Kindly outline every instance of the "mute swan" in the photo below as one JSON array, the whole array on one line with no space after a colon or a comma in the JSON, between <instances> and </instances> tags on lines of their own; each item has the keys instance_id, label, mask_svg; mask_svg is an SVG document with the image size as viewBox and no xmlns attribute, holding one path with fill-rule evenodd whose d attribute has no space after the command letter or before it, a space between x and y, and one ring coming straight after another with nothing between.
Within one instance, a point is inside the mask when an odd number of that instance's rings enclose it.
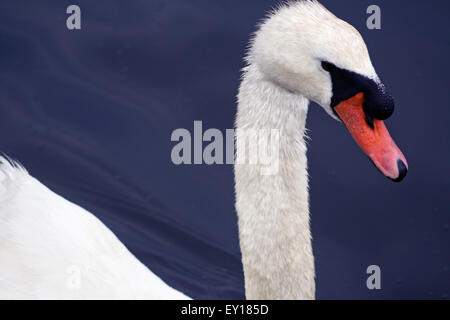
<instances>
[{"instance_id":1,"label":"mute swan","mask_svg":"<svg viewBox=\"0 0 450 320\"><path fill-rule=\"evenodd\" d=\"M315 295L314 264L310 238L306 146L304 140L306 115L309 101L315 101L334 118L342 120L356 141L384 175L397 182L406 175L407 165L405 158L390 137L383 123L393 112L393 102L375 72L364 42L358 32L347 23L337 18L316 1L299 1L281 7L261 25L252 42L238 96L237 129L279 129L279 173L272 175L262 175L258 164L235 164L236 205L245 279L246 298L251 299L313 299ZM109 229L90 213L54 193L28 174L25 169L11 161L1 158L0 175L0 298L25 298L88 299L92 298L185 299L185 295L169 287L136 259L113 234ZM237 158L246 152L246 136L237 130L236 139ZM75 287L68 282L68 271L71 267L80 268L80 284Z\"/></svg>"}]
</instances>

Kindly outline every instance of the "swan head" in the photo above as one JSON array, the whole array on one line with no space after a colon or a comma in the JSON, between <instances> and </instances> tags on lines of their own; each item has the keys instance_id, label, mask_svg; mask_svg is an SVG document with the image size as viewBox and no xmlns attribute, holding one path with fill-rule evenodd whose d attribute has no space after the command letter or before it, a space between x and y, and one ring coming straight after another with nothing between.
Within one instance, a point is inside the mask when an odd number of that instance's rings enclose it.
<instances>
[{"instance_id":1,"label":"swan head","mask_svg":"<svg viewBox=\"0 0 450 320\"><path fill-rule=\"evenodd\" d=\"M292 93L301 95L321 106L330 116L344 123L358 144L382 173L393 181L401 181L406 175L408 166L405 158L390 136L383 121L391 116L394 110L394 101L377 75L371 61L365 42L357 30L349 24L335 16L316 1L304 0L290 3L279 8L262 23L253 40L247 59L250 64L256 65L266 80Z\"/></svg>"}]
</instances>

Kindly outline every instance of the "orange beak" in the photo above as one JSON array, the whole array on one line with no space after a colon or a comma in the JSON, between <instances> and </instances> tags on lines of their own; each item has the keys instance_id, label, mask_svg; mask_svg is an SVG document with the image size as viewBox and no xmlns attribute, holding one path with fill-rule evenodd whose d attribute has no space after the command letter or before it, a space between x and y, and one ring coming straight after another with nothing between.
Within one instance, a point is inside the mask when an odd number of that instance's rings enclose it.
<instances>
[{"instance_id":1,"label":"orange beak","mask_svg":"<svg viewBox=\"0 0 450 320\"><path fill-rule=\"evenodd\" d=\"M347 100L343 101L335 107L335 110L350 132L354 139L360 147L372 161L379 170L387 177L394 181L399 182L405 177L408 170L408 165L404 156L391 137L383 121L381 120L373 119L373 128L370 127L366 120L366 116L363 109L364 97L364 93L359 93Z\"/></svg>"}]
</instances>

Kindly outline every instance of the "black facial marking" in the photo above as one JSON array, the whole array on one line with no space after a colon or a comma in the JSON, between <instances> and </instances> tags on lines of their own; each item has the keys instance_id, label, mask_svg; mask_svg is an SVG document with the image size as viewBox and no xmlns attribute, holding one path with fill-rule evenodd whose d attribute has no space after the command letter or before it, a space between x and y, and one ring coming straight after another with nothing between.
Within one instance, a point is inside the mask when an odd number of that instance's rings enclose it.
<instances>
[{"instance_id":1,"label":"black facial marking","mask_svg":"<svg viewBox=\"0 0 450 320\"><path fill-rule=\"evenodd\" d=\"M365 118L366 122L371 129L374 130L374 127L373 118L365 112Z\"/></svg>"},{"instance_id":2,"label":"black facial marking","mask_svg":"<svg viewBox=\"0 0 450 320\"><path fill-rule=\"evenodd\" d=\"M373 129L373 118L381 120L385 120L391 116L394 110L394 102L392 97L385 89L384 84L377 84L375 81L357 73L344 69L342 69L329 62L322 61L322 65L323 69L329 72L332 80L332 92L331 107L334 109L341 102L351 98L360 92L364 93L364 101L363 108L366 114L366 120Z\"/></svg>"}]
</instances>

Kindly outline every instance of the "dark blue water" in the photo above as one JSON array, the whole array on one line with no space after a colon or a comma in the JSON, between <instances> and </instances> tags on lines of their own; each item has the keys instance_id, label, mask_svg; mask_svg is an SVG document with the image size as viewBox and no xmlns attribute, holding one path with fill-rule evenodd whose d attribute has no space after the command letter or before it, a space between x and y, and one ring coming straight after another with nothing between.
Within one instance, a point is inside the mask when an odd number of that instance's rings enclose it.
<instances>
[{"instance_id":1,"label":"dark blue water","mask_svg":"<svg viewBox=\"0 0 450 320\"><path fill-rule=\"evenodd\" d=\"M193 120L202 120L205 128L232 128L236 108L235 101L245 48L256 23L275 2L271 1L152 0L142 1L31 1L4 0L0 4L0 149L23 163L31 173L55 191L92 212L108 225L137 257L169 284L195 298L244 298L234 199L232 166L174 166L170 160L171 134L175 128L193 129ZM337 15L353 24L363 34L378 73L396 99L396 112L387 124L409 162L410 171L404 183L394 185L375 170L341 125L330 118L319 107L311 106L308 123L312 140L309 144L313 246L316 259L318 298L449 298L450 234L450 143L449 38L448 1L376 1L382 10L382 30L370 31L365 28L366 10L371 1L330 1L322 2ZM82 31L69 31L66 27L66 7L77 3L82 9ZM366 288L366 267L372 264L380 265L382 272L382 290L370 291Z\"/></svg>"}]
</instances>

